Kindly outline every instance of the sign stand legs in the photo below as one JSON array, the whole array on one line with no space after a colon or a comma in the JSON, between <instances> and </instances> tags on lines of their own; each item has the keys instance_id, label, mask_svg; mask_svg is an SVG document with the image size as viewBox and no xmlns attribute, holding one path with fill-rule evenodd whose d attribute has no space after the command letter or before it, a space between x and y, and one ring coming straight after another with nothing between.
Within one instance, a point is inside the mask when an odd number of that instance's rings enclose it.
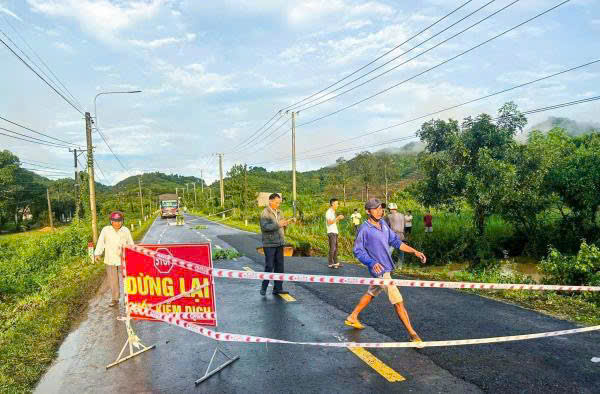
<instances>
[{"instance_id":1,"label":"sign stand legs","mask_svg":"<svg viewBox=\"0 0 600 394\"><path fill-rule=\"evenodd\" d=\"M143 344L137 336L133 330L130 323L130 317L129 316L120 318L117 319L125 322L128 337L119 354L116 360L112 363L106 366L106 370L112 367L136 356L151 349L155 348L155 344L148 347ZM129 355L122 358L124 352L127 347L129 348ZM134 346L137 349L134 353Z\"/></svg>"},{"instance_id":2,"label":"sign stand legs","mask_svg":"<svg viewBox=\"0 0 600 394\"><path fill-rule=\"evenodd\" d=\"M240 359L240 356L231 357L220 348L218 342L205 372L204 376L195 381L196 386L222 370L234 362ZM210 370L217 353L221 353L227 360L226 362L217 367L211 371Z\"/></svg>"}]
</instances>

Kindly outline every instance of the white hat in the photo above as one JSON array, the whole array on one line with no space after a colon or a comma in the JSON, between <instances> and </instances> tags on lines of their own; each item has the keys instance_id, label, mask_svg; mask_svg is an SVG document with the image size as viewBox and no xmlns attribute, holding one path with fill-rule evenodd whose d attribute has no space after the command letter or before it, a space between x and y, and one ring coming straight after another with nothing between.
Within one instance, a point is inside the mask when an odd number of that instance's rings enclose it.
<instances>
[{"instance_id":1,"label":"white hat","mask_svg":"<svg viewBox=\"0 0 600 394\"><path fill-rule=\"evenodd\" d=\"M389 202L388 207L391 211L391 209L395 209L397 210L398 208L396 204L394 203L390 203Z\"/></svg>"}]
</instances>

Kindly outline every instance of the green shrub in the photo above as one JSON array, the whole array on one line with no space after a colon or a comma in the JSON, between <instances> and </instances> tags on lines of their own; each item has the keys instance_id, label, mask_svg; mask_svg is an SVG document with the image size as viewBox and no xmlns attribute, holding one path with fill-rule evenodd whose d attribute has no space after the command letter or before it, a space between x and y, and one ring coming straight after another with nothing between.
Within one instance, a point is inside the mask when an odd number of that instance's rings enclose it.
<instances>
[{"instance_id":1,"label":"green shrub","mask_svg":"<svg viewBox=\"0 0 600 394\"><path fill-rule=\"evenodd\" d=\"M237 258L241 256L241 255L237 250L233 248L229 248L223 249L224 248L215 247L212 251L212 259L215 260L232 260Z\"/></svg>"},{"instance_id":2,"label":"green shrub","mask_svg":"<svg viewBox=\"0 0 600 394\"><path fill-rule=\"evenodd\" d=\"M540 269L545 275L547 282L554 284L577 285L585 285L600 286L600 249L594 245L588 245L585 241L581 243L579 252L575 256L569 255L564 255L554 248L550 248L548 256L540 262Z\"/></svg>"}]
</instances>

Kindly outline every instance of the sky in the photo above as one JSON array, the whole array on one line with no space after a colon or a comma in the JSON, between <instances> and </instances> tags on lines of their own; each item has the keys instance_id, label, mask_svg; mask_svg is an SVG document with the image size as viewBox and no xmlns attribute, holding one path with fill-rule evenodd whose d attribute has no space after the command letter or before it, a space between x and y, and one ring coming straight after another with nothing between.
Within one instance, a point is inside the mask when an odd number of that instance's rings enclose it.
<instances>
[{"instance_id":1,"label":"sky","mask_svg":"<svg viewBox=\"0 0 600 394\"><path fill-rule=\"evenodd\" d=\"M338 157L350 158L360 151L402 146L411 140L387 142L410 136L429 118L460 119L485 112L494 115L504 102L513 101L524 111L600 95L600 62L595 64L431 116L424 115L583 64L600 59L600 3L592 0L573 0L489 42L485 41L556 5L563 0L428 0L411 2L380 0L299 0L295 1L247 0L195 1L189 0L0 0L0 38L26 61L40 66L56 89L73 103L72 107L0 43L0 116L59 139L85 147L85 121L82 112L90 112L114 153L110 151L98 132L93 132L98 181L111 185L129 176L152 171L204 177L209 183L219 176L217 153L224 153L224 172L236 163L276 170L291 170L291 111L300 109L296 119L297 169L303 171L333 164ZM0 135L0 149L9 149L23 159L51 166L72 175L73 155L67 149L24 142ZM582 121L599 121L600 100L528 116L528 127L555 115ZM0 120L0 127L35 137L31 132ZM100 92L135 90L142 93L98 95L96 113L93 99ZM321 93L311 96L380 57L377 61ZM376 71L332 93L337 88L380 66ZM359 138L363 134L400 123L405 124ZM422 31L453 10L457 10L430 28ZM367 83L345 93L363 81ZM460 53L484 43L465 54Z\"/></svg>"}]
</instances>

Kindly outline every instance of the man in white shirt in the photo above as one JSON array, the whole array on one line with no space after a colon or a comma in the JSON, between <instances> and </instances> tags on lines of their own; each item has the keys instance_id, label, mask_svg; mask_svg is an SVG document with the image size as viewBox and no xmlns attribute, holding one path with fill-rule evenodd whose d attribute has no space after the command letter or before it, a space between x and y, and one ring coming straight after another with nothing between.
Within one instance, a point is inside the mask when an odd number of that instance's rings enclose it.
<instances>
[{"instance_id":1,"label":"man in white shirt","mask_svg":"<svg viewBox=\"0 0 600 394\"><path fill-rule=\"evenodd\" d=\"M337 247L338 243L338 233L337 222L344 219L343 215L336 216L335 212L340 202L335 198L330 199L330 207L327 211L325 216L326 220L327 233L329 242L329 246L328 265L329 268L338 268L342 265L337 261L338 249Z\"/></svg>"},{"instance_id":2,"label":"man in white shirt","mask_svg":"<svg viewBox=\"0 0 600 394\"><path fill-rule=\"evenodd\" d=\"M355 207L354 212L351 216L352 223L355 231L355 233L357 229L361 223L360 224L361 219L361 215Z\"/></svg>"},{"instance_id":3,"label":"man in white shirt","mask_svg":"<svg viewBox=\"0 0 600 394\"><path fill-rule=\"evenodd\" d=\"M121 260L123 251L123 246L134 244L131 234L128 228L123 226L123 213L118 211L110 213L110 226L105 226L101 232L94 253L96 262L99 262L104 252L104 262L111 291L111 301L108 305L112 307L118 305L120 296L119 275L119 268L121 264Z\"/></svg>"}]
</instances>

